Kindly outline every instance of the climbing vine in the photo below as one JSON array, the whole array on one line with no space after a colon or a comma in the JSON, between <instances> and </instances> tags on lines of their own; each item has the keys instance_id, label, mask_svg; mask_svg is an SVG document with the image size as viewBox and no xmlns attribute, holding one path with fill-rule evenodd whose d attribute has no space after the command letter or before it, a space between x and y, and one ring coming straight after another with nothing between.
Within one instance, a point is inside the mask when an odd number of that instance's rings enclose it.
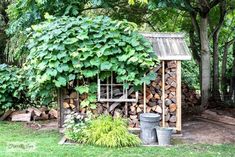
<instances>
[{"instance_id":1,"label":"climbing vine","mask_svg":"<svg viewBox=\"0 0 235 157\"><path fill-rule=\"evenodd\" d=\"M155 78L155 74L150 72L145 78L144 75L157 61L150 44L145 38L136 31L136 24L125 21L115 21L103 16L99 16L95 18L83 17L63 17L57 18L47 15L47 21L41 23L33 26L29 31L29 38L27 41L27 48L29 52L25 68L30 74L30 88L32 92L35 92L34 97L37 97L37 93L48 97L57 88L65 87L70 81L77 80L83 81L81 85L76 87L76 90L81 94L87 93L90 96L80 104L84 107L90 107L91 102L95 101L96 83L91 81L87 82L87 79L96 81L95 77L99 74L100 79L104 79L110 76L110 71L113 71L117 76L117 82L125 82L125 87L128 87L128 84L132 83L136 87L140 86L144 82L148 83Z\"/></svg>"}]
</instances>

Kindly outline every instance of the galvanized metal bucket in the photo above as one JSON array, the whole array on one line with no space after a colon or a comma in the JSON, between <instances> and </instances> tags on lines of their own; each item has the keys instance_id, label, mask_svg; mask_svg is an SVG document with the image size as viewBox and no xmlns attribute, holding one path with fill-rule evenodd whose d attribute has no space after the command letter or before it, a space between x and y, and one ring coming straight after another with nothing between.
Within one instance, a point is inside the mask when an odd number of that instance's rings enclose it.
<instances>
[{"instance_id":1,"label":"galvanized metal bucket","mask_svg":"<svg viewBox=\"0 0 235 157\"><path fill-rule=\"evenodd\" d=\"M144 114L140 114L140 127L141 131L140 133L140 137L144 145L145 144L155 144L157 141L156 131L155 129L158 125L159 127L160 116L159 114L149 113L142 113Z\"/></svg>"},{"instance_id":2,"label":"galvanized metal bucket","mask_svg":"<svg viewBox=\"0 0 235 157\"><path fill-rule=\"evenodd\" d=\"M172 128L168 128L156 127L156 131L158 140L158 144L161 146L165 146L170 145L171 137L173 129Z\"/></svg>"}]
</instances>

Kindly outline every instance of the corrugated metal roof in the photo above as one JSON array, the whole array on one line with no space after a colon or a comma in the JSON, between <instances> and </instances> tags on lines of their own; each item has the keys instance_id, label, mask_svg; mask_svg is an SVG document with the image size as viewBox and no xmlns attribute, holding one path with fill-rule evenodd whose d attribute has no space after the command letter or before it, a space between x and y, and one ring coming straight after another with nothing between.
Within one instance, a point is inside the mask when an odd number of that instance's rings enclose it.
<instances>
[{"instance_id":1,"label":"corrugated metal roof","mask_svg":"<svg viewBox=\"0 0 235 157\"><path fill-rule=\"evenodd\" d=\"M184 34L180 33L155 33L149 32L151 33L145 33L141 32L141 34L153 44L153 49L156 53L159 59L162 60L190 60L191 58L190 52L188 48L184 39Z\"/></svg>"}]
</instances>

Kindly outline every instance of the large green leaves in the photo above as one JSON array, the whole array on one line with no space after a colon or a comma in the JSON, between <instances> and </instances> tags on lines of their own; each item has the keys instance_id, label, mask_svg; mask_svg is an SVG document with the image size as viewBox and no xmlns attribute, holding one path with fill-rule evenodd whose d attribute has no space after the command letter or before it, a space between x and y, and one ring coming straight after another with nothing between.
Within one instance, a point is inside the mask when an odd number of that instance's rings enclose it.
<instances>
[{"instance_id":1,"label":"large green leaves","mask_svg":"<svg viewBox=\"0 0 235 157\"><path fill-rule=\"evenodd\" d=\"M89 91L89 87L86 85L82 86L79 86L75 88L80 94L88 93Z\"/></svg>"},{"instance_id":2,"label":"large green leaves","mask_svg":"<svg viewBox=\"0 0 235 157\"><path fill-rule=\"evenodd\" d=\"M67 84L67 80L63 77L59 76L57 80L55 80L55 86L58 87L62 87L66 85Z\"/></svg>"},{"instance_id":3,"label":"large green leaves","mask_svg":"<svg viewBox=\"0 0 235 157\"><path fill-rule=\"evenodd\" d=\"M78 40L78 38L69 38L65 40L64 43L64 44L68 45L76 43Z\"/></svg>"},{"instance_id":4,"label":"large green leaves","mask_svg":"<svg viewBox=\"0 0 235 157\"><path fill-rule=\"evenodd\" d=\"M105 71L109 71L111 69L112 65L113 64L107 61L106 61L102 63L101 66L101 70L103 71L107 70Z\"/></svg>"},{"instance_id":5,"label":"large green leaves","mask_svg":"<svg viewBox=\"0 0 235 157\"><path fill-rule=\"evenodd\" d=\"M109 77L112 70L117 76L117 81L126 83L126 85L131 84L138 86L144 82L148 83L153 78L147 75L144 79L144 75L154 64L155 56L149 43L139 34L135 31L135 27L133 24L126 21L113 21L107 17L99 16L94 18L82 17L72 18L74 17L66 17L52 18L33 27L26 45L30 53L26 65L27 69L32 72L30 89L37 92L46 91L46 92L55 91L56 88L66 87L69 81L77 79L83 84L87 84L86 79L90 79L89 83L96 82L97 73L103 79ZM89 106L94 108L91 93L94 94L97 90L93 88L89 90L91 87L88 83L88 86L79 86L75 89L81 94L87 93L89 96L82 102L83 106Z\"/></svg>"},{"instance_id":6,"label":"large green leaves","mask_svg":"<svg viewBox=\"0 0 235 157\"><path fill-rule=\"evenodd\" d=\"M22 103L29 102L30 98L28 97L27 84L27 80L24 74L22 69L4 64L0 64L0 110L5 110L13 108L19 108Z\"/></svg>"}]
</instances>

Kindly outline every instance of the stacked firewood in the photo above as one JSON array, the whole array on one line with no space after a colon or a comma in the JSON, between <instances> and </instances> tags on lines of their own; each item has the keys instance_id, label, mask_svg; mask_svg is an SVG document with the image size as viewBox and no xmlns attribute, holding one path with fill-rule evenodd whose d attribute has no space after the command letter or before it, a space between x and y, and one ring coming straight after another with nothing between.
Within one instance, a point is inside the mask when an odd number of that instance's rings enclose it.
<instances>
[{"instance_id":1,"label":"stacked firewood","mask_svg":"<svg viewBox=\"0 0 235 157\"><path fill-rule=\"evenodd\" d=\"M71 92L70 94L66 94L63 100L63 106L64 114L68 114L72 112L73 111L74 111L78 110L77 106L78 107L77 103L78 105L78 97L77 92Z\"/></svg>"},{"instance_id":2,"label":"stacked firewood","mask_svg":"<svg viewBox=\"0 0 235 157\"><path fill-rule=\"evenodd\" d=\"M129 103L131 102L126 103L122 102L123 103L117 102L112 103L102 102L96 102L97 109L92 111L95 115L105 114L109 114L115 117L124 117L128 118L129 122L129 126L133 128L137 128L140 126L139 122L139 118L140 114L144 112L144 99L142 91L140 91L138 97L138 102ZM164 97L165 105L165 126L174 127L176 126L177 117L176 116L177 105L176 104L176 89L177 85L176 80L177 76L176 70L177 66L176 61L166 61L165 64L165 70L164 68L165 76L165 87L164 85L165 91ZM158 113L162 117L163 112L162 105L162 68L160 64L154 71L157 73L156 79L149 84L146 88L146 112L151 113ZM86 113L87 108L79 108L78 101L79 99L80 103L83 100L88 96L86 95L80 95L78 99L78 96L76 92L71 92L65 96L63 103L64 112L65 116L73 111L77 111L81 113ZM199 102L199 97L194 90L191 89L187 86L183 84L182 87L182 107L188 106L192 107ZM122 87L114 87L112 91L109 88L109 93L108 97L110 98L121 99L123 95L123 91ZM101 98L107 98L107 87L101 87ZM128 98L136 99L135 91L133 91L128 94ZM110 93L113 93L112 97Z\"/></svg>"},{"instance_id":3,"label":"stacked firewood","mask_svg":"<svg viewBox=\"0 0 235 157\"><path fill-rule=\"evenodd\" d=\"M58 117L58 111L54 109L50 109L46 107L34 108L36 107L30 107L27 109L18 111L14 110L9 110L4 113L0 118L0 120L4 120L19 121L23 121L27 122L40 120L44 120L57 119Z\"/></svg>"},{"instance_id":4,"label":"stacked firewood","mask_svg":"<svg viewBox=\"0 0 235 157\"><path fill-rule=\"evenodd\" d=\"M197 91L191 88L186 84L182 84L182 106L183 114L193 114L198 110L195 110L195 106L196 107L200 105L200 95L196 92Z\"/></svg>"},{"instance_id":5,"label":"stacked firewood","mask_svg":"<svg viewBox=\"0 0 235 157\"><path fill-rule=\"evenodd\" d=\"M165 93L164 97L165 103L165 122L166 126L175 127L176 125L176 108L177 110L176 101L176 85L177 87L176 80L176 62L174 61L168 61L170 62L166 62L165 69ZM149 113L158 113L162 117L163 110L162 107L162 69L160 66L157 71L156 70L157 76L155 80L151 82L151 84L147 86L146 93L146 112ZM130 111L131 109L132 113L137 113L136 116L132 115L130 117L130 127L138 127L139 125L139 114L143 112L144 108L143 101L143 95L141 92L140 94L138 103L133 103L130 107Z\"/></svg>"}]
</instances>

